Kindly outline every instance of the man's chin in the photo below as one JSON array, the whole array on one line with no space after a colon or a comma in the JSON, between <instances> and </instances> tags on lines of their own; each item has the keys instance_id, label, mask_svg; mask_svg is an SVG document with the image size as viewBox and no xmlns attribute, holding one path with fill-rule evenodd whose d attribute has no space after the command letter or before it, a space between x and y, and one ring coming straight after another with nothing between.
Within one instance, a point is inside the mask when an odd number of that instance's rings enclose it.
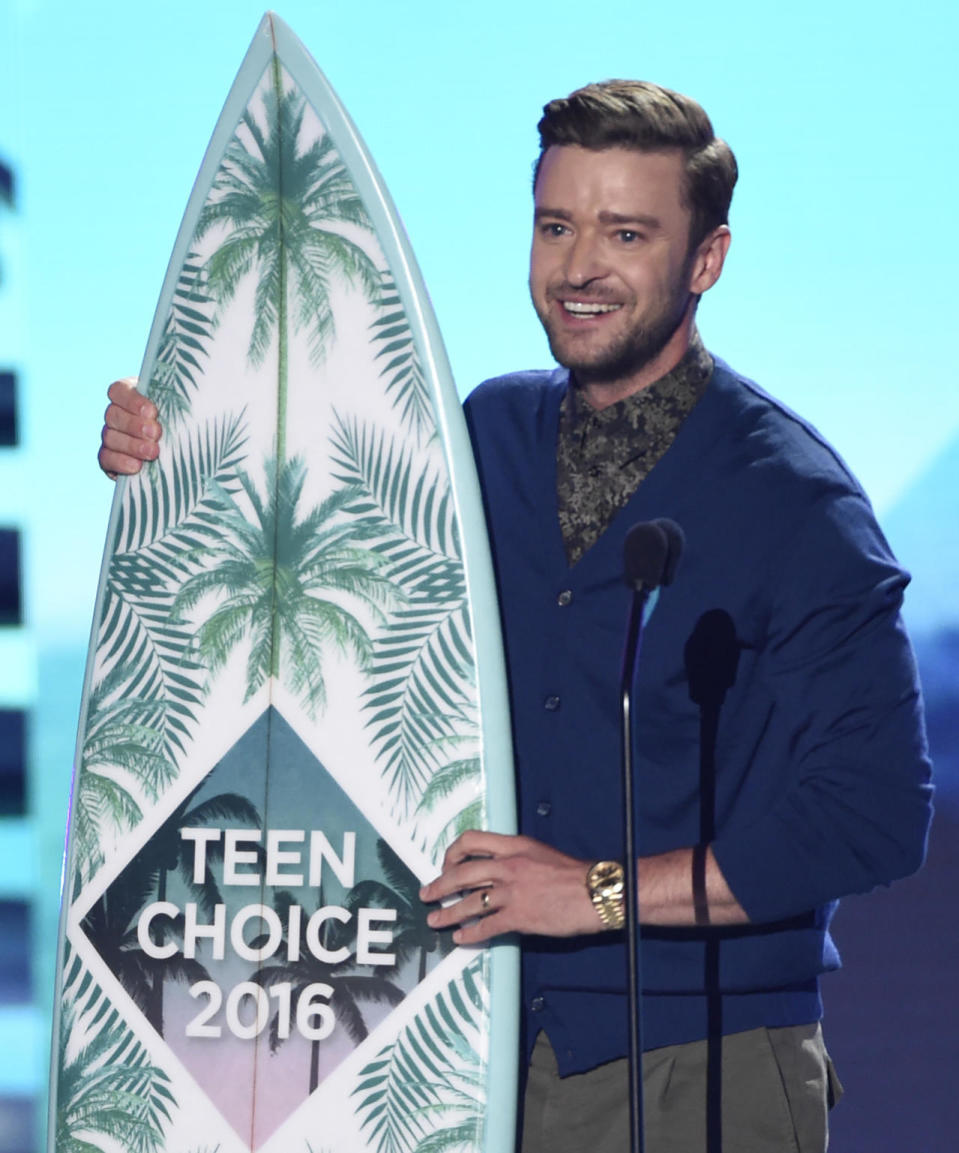
<instances>
[{"instance_id":1,"label":"man's chin","mask_svg":"<svg viewBox=\"0 0 959 1153\"><path fill-rule=\"evenodd\" d=\"M644 367L651 357L638 357L631 352L626 354L615 354L607 349L601 354L587 355L580 350L570 349L557 342L550 341L550 350L557 363L571 372L580 385L593 384L605 384L629 377Z\"/></svg>"},{"instance_id":2,"label":"man's chin","mask_svg":"<svg viewBox=\"0 0 959 1153\"><path fill-rule=\"evenodd\" d=\"M551 354L557 363L572 372L579 384L606 384L627 379L641 372L663 352L673 335L675 327L667 331L659 332L644 340L634 341L627 347L608 347L588 350L546 330Z\"/></svg>"},{"instance_id":3,"label":"man's chin","mask_svg":"<svg viewBox=\"0 0 959 1153\"><path fill-rule=\"evenodd\" d=\"M547 330L547 335L551 354L557 363L575 373L580 377L597 375L603 376L612 368L616 367L622 359L617 350L611 350L607 348L597 349L590 349L583 347L581 342L570 340L564 336L555 335Z\"/></svg>"}]
</instances>

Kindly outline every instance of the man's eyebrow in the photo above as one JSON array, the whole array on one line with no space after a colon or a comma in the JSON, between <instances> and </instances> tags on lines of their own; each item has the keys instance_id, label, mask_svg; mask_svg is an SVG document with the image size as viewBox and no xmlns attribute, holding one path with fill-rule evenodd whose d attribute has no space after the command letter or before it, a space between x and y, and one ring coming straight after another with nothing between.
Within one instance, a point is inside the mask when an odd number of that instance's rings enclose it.
<instances>
[{"instance_id":1,"label":"man's eyebrow","mask_svg":"<svg viewBox=\"0 0 959 1153\"><path fill-rule=\"evenodd\" d=\"M660 219L654 216L646 214L622 214L609 211L602 211L597 215L600 223L610 225L636 225L653 230L658 230L662 228L662 223Z\"/></svg>"},{"instance_id":2,"label":"man's eyebrow","mask_svg":"<svg viewBox=\"0 0 959 1153\"><path fill-rule=\"evenodd\" d=\"M552 208L545 206L536 206L534 210L534 220L538 220L545 217L567 221L572 221L572 213L564 209Z\"/></svg>"},{"instance_id":3,"label":"man's eyebrow","mask_svg":"<svg viewBox=\"0 0 959 1153\"><path fill-rule=\"evenodd\" d=\"M597 218L602 225L612 225L640 227L655 231L661 230L663 226L660 218L647 214L624 214L605 210L598 213ZM544 218L560 220L570 222L573 218L573 214L567 210L544 205L535 207L534 214L534 220L539 220Z\"/></svg>"}]
</instances>

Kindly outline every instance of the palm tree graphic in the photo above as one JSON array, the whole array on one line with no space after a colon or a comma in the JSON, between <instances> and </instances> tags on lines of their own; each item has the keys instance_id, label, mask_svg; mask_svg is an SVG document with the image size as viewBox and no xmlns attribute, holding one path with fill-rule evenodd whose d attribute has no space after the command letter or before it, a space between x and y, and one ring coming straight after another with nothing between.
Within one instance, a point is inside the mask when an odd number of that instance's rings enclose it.
<instances>
[{"instance_id":1,"label":"palm tree graphic","mask_svg":"<svg viewBox=\"0 0 959 1153\"><path fill-rule=\"evenodd\" d=\"M397 909L397 929L394 934L391 950L396 956L396 970L412 957L417 957L417 983L422 982L426 975L429 956L439 951L442 956L452 951L453 943L449 933L442 936L429 927L426 920L428 909L419 898L420 881L383 839L377 839L377 855L387 883L373 880L360 881L350 891L347 906L353 913L361 907L370 906Z\"/></svg>"},{"instance_id":2,"label":"palm tree graphic","mask_svg":"<svg viewBox=\"0 0 959 1153\"><path fill-rule=\"evenodd\" d=\"M163 960L148 957L139 946L136 925L143 908L152 901L166 902L169 874L177 872L201 911L209 917L222 898L210 865L223 859L223 842L212 842L206 849L206 874L199 885L193 881L193 855L180 834L181 828L220 824L227 821L258 829L263 825L257 809L248 799L236 793L221 793L196 801L196 792L181 803L95 904L83 922L84 931L158 1034L164 1036L163 995L166 980L196 981L210 977L203 965L178 953ZM182 936L183 914L169 921L158 921L153 930L155 943L162 946L168 932Z\"/></svg>"},{"instance_id":3,"label":"palm tree graphic","mask_svg":"<svg viewBox=\"0 0 959 1153\"><path fill-rule=\"evenodd\" d=\"M262 821L256 808L246 797L232 793L223 793L206 798L193 805L194 795L182 802L150 841L149 851L158 861L157 886L157 902L166 901L168 874L178 872L203 912L209 915L222 899L210 866L214 860L222 860L222 842L215 842L208 847L205 878L199 885L193 882L193 854L187 848L180 834L181 828L208 825L221 825L224 821L241 822L253 829L262 828ZM158 971L154 976L147 1016L162 1037L163 1033L163 987L166 976L178 978L191 975L183 967L184 959L179 957L180 966Z\"/></svg>"},{"instance_id":4,"label":"palm tree graphic","mask_svg":"<svg viewBox=\"0 0 959 1153\"><path fill-rule=\"evenodd\" d=\"M220 597L218 605L197 631L197 645L212 672L224 665L235 645L250 637L246 699L250 699L268 678L284 676L292 692L299 696L312 715L324 703L326 690L320 655L329 644L342 653L353 652L361 669L369 666L372 645L363 624L345 604L366 608L379 620L382 606L397 601L396 588L381 574L382 558L365 548L356 528L337 519L348 498L345 492L334 493L303 516L298 515L306 473L304 463L296 457L279 470L276 461L266 461L267 493L275 493L274 499L261 495L248 473L239 473L240 485L253 514L250 518L232 498L221 518L222 542L210 547L210 568L190 577L181 587L175 607L182 614L210 593Z\"/></svg>"},{"instance_id":5,"label":"palm tree graphic","mask_svg":"<svg viewBox=\"0 0 959 1153\"><path fill-rule=\"evenodd\" d=\"M361 1000L397 1006L404 998L404 992L377 971L357 965L352 956L333 964L314 957L307 945L305 923L309 919L305 909L300 929L296 961L280 960L259 969L251 978L266 989L288 981L291 985L291 999L294 1006L307 988L314 983L328 984L334 990L329 1003L337 1022L342 1025L353 1042L358 1045L369 1035L359 1004ZM348 924L326 920L320 932L323 949L333 952L352 944L355 932ZM289 925L289 908L295 901L290 891L278 890L274 897L274 906L282 923ZM309 1093L318 1088L320 1041L315 1039L311 1041ZM278 1017L274 1017L270 1029L270 1049L275 1052L282 1040L279 1034ZM289 942L284 934L283 945L277 952L278 956L289 955ZM262 947L265 937L250 941L250 948ZM317 908L321 908L325 903L321 886Z\"/></svg>"},{"instance_id":6,"label":"palm tree graphic","mask_svg":"<svg viewBox=\"0 0 959 1153\"><path fill-rule=\"evenodd\" d=\"M104 961L137 1006L162 1036L162 988L164 980L181 980L191 982L209 978L209 973L201 963L178 954L163 960L149 956L139 945L137 932L138 920L144 908L155 899L160 867L156 854L144 851L138 855L91 908L82 923L82 928ZM172 925L172 933L182 934L182 913Z\"/></svg>"},{"instance_id":7,"label":"palm tree graphic","mask_svg":"<svg viewBox=\"0 0 959 1153\"><path fill-rule=\"evenodd\" d=\"M322 587L375 606L386 601L388 589L368 551L347 545L345 531L328 523L345 502L335 496L297 520L305 472L301 462L286 459L286 423L290 331L306 330L311 361L318 364L335 336L332 291L337 284L359 284L369 298L379 302L383 276L360 241L373 233L362 200L328 136L315 134L306 120L306 103L296 87L285 91L281 67L275 56L262 95L262 117L247 107L214 180L210 196L201 213L195 239L221 229L226 233L206 262L204 287L221 308L232 300L245 277L255 276L255 315L247 353L254 366L262 363L275 337L277 345L277 434L274 459L266 461L266 498L261 497L249 475L239 477L254 518L249 520L234 499L224 521L232 538L212 551L214 570L197 574L182 587L177 604L183 610L211 591L222 595L221 603L199 631L198 642L213 672L222 667L234 646L247 636L253 637L247 669L247 700L270 677L280 676L281 648L287 655L291 689L313 714L325 699L325 684L317 655L322 642L355 654L364 669L370 660L370 641L358 618L334 598L314 595Z\"/></svg>"},{"instance_id":8,"label":"palm tree graphic","mask_svg":"<svg viewBox=\"0 0 959 1153\"><path fill-rule=\"evenodd\" d=\"M360 284L370 298L379 300L382 278L369 254L349 233L372 231L367 213L348 172L328 136L309 139L304 125L305 99L294 87L284 92L279 59L273 58L271 83L263 92L264 124L247 108L213 183L211 194L201 213L195 239L223 225L228 233L207 262L206 288L221 305L230 302L246 275L256 273L255 316L247 354L254 365L263 362L275 332L278 341L277 460L280 473L286 457L286 420L289 326L308 331L311 360L319 362L335 332L330 290L335 279Z\"/></svg>"}]
</instances>

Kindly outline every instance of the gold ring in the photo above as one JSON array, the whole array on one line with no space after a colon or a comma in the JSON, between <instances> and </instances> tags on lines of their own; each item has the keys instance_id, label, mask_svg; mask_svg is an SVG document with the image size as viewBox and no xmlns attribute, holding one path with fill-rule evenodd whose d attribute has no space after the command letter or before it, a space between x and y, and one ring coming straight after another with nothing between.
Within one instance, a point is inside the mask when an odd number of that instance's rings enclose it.
<instances>
[{"instance_id":1,"label":"gold ring","mask_svg":"<svg viewBox=\"0 0 959 1153\"><path fill-rule=\"evenodd\" d=\"M490 906L490 899L489 890L487 889L481 893L481 905L484 912L489 910Z\"/></svg>"}]
</instances>

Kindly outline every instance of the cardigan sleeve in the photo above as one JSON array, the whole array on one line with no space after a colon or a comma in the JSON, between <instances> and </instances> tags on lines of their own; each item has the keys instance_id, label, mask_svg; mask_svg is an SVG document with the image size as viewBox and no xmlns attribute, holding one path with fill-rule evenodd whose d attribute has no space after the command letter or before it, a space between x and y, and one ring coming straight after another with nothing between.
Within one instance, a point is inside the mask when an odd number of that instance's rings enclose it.
<instances>
[{"instance_id":1,"label":"cardigan sleeve","mask_svg":"<svg viewBox=\"0 0 959 1153\"><path fill-rule=\"evenodd\" d=\"M775 723L788 725L788 765L767 766L768 771L786 772L788 783L769 810L744 824L730 823L712 844L715 857L730 888L753 922L767 922L792 916L851 893L864 892L915 871L923 861L931 809L930 773L915 659L899 613L908 576L895 562L864 498L859 492L823 495L795 526L793 550L779 562L763 659L774 704Z\"/></svg>"}]
</instances>

